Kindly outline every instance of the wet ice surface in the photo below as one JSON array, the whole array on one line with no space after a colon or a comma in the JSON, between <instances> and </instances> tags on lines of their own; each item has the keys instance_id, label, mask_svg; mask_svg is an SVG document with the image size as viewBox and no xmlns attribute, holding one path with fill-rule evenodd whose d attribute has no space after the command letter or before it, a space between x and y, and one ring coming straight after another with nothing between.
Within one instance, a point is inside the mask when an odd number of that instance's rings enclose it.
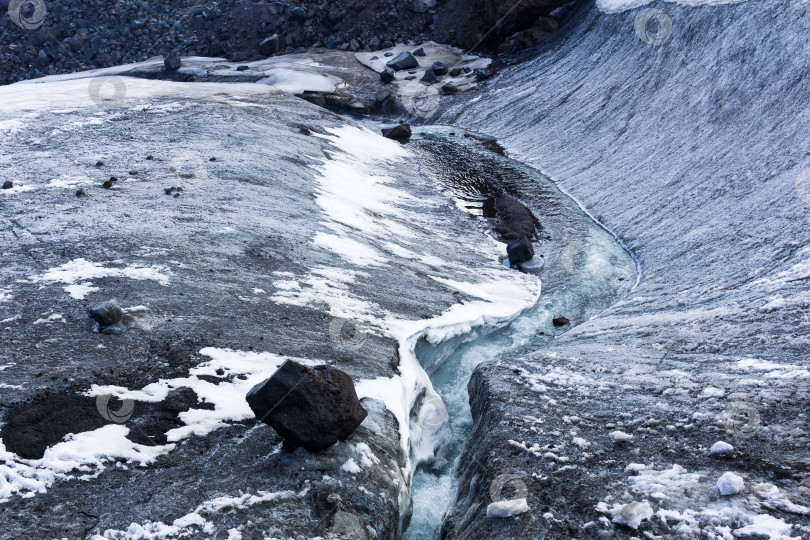
<instances>
[{"instance_id":1,"label":"wet ice surface","mask_svg":"<svg viewBox=\"0 0 810 540\"><path fill-rule=\"evenodd\" d=\"M643 272L637 289L601 316L572 329L545 350L481 368L476 390L481 402L479 449L467 449L459 503L446 523L449 532L473 538L543 536L673 535L802 537L808 535L808 416L805 403L810 327L807 281L810 240L808 233L808 107L807 3L784 2L688 7L672 3L656 4L674 23L669 41L657 47L638 38L633 25L643 8L607 15L585 2L574 4L561 29L534 57L502 71L479 101L460 100L441 120L496 135L509 153L544 171L624 241L638 258ZM500 473L521 474L529 489L529 505L548 509L505 521L486 520L481 506L491 501L487 485ZM718 501L716 482L727 470L743 476L750 490ZM626 504L649 502L655 517L641 521L637 533L620 524ZM532 447L560 446L551 453L568 461L539 456L511 457L507 439ZM640 482L633 469L615 474L618 462L643 464L659 483ZM738 449L727 462L710 455L710 448L721 439ZM635 435L633 440L618 445L608 438L613 430ZM474 456L490 456L498 463L486 469L475 465ZM509 427L496 421L505 414L516 418ZM576 438L591 444L586 450L573 443Z\"/></svg>"}]
</instances>

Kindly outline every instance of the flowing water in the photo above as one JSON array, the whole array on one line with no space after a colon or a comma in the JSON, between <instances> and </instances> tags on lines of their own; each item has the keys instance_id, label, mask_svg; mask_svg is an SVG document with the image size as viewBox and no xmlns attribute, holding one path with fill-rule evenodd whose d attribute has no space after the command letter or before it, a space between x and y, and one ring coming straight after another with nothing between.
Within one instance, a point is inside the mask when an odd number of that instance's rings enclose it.
<instances>
[{"instance_id":1,"label":"flowing water","mask_svg":"<svg viewBox=\"0 0 810 540\"><path fill-rule=\"evenodd\" d=\"M453 438L448 449L447 463L440 468L421 467L416 473L412 483L413 514L404 536L408 539L437 538L444 513L455 497L454 475L458 457L470 431L472 420L468 399L467 384L477 364L544 347L570 326L555 328L551 319L562 314L575 325L599 314L631 289L636 279L635 261L615 238L579 208L577 204L557 189L551 181L534 170L495 154L459 136L448 127L422 128L422 138L417 140L417 150L424 153L423 160L439 177L442 188L456 198L459 207L467 209L473 219L492 217L487 202L493 189L503 189L519 196L533 211L543 225L542 238L535 250L544 257L545 265L538 277L543 282L543 291L537 304L501 329L479 329L468 335L435 345L424 341L416 349L417 358L430 376L434 387L447 407ZM432 167L438 160L455 162L450 166Z\"/></svg>"}]
</instances>

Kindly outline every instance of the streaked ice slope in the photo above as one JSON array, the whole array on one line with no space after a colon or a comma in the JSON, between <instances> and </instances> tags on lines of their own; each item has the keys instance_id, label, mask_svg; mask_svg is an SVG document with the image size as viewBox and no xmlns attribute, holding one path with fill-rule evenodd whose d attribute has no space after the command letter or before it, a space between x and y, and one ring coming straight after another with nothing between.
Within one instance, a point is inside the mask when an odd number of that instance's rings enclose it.
<instances>
[{"instance_id":1,"label":"streaked ice slope","mask_svg":"<svg viewBox=\"0 0 810 540\"><path fill-rule=\"evenodd\" d=\"M607 312L560 337L548 350L479 368L471 386L476 445L465 448L459 500L445 522L448 537L523 537L527 534L596 536L613 529L630 535L615 504L646 501L669 526L720 538L722 526L739 537L760 532L774 538L807 535L808 479L810 416L807 411L810 317L810 171L810 2L752 1L737 4L693 6L662 2L608 14L592 2L578 2L562 13L562 30L545 44L502 70L479 101L459 100L440 120L496 135L510 154L541 169L623 241L640 261L641 279L631 295ZM494 476L511 471L507 463L526 474L532 517L498 520L484 518ZM662 488L667 501L639 488L634 469L608 472L607 458L664 470L676 465L701 478L687 489ZM531 410L547 424L540 431L527 420L508 427L494 422L493 415L520 414L519 405L505 405L506 395L543 404ZM542 483L540 469L545 444L562 445L553 452L580 465ZM727 470L743 475L747 488L735 498L718 498L715 482ZM707 448L724 438L738 449L733 460L712 459ZM526 463L508 456L506 439L540 451ZM636 442L621 448L607 436L613 429L634 433ZM768 504L767 484L801 508ZM660 10L645 31L636 32L647 8ZM475 457L501 456L499 467L482 467ZM584 454L605 451L595 464ZM571 494L563 484L577 485L581 495ZM573 437L592 444L587 452ZM546 460L544 469L563 468ZM730 413L748 411L741 421Z\"/></svg>"}]
</instances>

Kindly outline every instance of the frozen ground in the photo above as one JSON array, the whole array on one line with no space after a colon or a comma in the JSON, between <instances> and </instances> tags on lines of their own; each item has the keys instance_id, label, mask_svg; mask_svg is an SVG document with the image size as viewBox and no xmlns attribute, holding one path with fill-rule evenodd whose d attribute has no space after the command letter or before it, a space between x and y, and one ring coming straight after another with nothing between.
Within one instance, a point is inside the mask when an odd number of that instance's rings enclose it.
<instances>
[{"instance_id":1,"label":"frozen ground","mask_svg":"<svg viewBox=\"0 0 810 540\"><path fill-rule=\"evenodd\" d=\"M3 422L0 449L0 523L4 538L316 537L391 538L399 534L401 518L409 513L408 481L416 466L441 448L443 426L426 427L409 420L432 395L431 384L412 353L420 336L436 343L484 324L498 327L538 301L540 280L502 267L503 249L441 189L439 178L420 163L416 147L396 143L350 121L266 85L166 82L122 77L127 95L98 105L89 78L37 82L0 88L1 169L15 187L0 192L2 251L0 310ZM285 452L271 428L253 423L243 397L246 390L290 357L309 363L334 363L352 376L369 415L355 436L323 453ZM99 334L85 309L115 297L135 320L122 334ZM100 185L111 177L118 178L108 190Z\"/></svg>"},{"instance_id":2,"label":"frozen ground","mask_svg":"<svg viewBox=\"0 0 810 540\"><path fill-rule=\"evenodd\" d=\"M544 171L625 242L640 262L641 280L631 294L606 312L556 339L547 350L517 355L479 367L470 384L474 430L462 456L458 498L443 527L447 538L679 537L692 538L797 538L810 536L810 414L808 407L810 332L809 134L810 56L806 36L810 21L809 3L775 1L692 7L662 2L606 15L588 1L571 5L561 29L536 56L503 70L477 102L460 99L441 120L496 135L510 154ZM661 9L672 24L663 44L633 30L648 8ZM519 495L526 498L531 511L507 519L486 517L489 503ZM728 471L745 480L739 494L720 497L717 482ZM720 440L735 447L725 455L709 451Z\"/></svg>"}]
</instances>

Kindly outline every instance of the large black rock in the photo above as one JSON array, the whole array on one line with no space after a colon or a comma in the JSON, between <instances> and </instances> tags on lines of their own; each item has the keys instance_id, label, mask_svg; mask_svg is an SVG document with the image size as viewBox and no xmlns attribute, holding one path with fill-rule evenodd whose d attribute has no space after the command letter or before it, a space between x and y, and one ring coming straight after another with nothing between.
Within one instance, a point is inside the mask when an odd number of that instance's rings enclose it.
<instances>
[{"instance_id":1,"label":"large black rock","mask_svg":"<svg viewBox=\"0 0 810 540\"><path fill-rule=\"evenodd\" d=\"M503 241L510 242L518 239L524 236L530 239L535 237L536 231L541 229L538 221L531 211L522 203L514 197L504 192L497 194L494 201L496 213L498 220L494 228L495 231Z\"/></svg>"},{"instance_id":2,"label":"large black rock","mask_svg":"<svg viewBox=\"0 0 810 540\"><path fill-rule=\"evenodd\" d=\"M246 396L247 402L258 419L273 427L289 446L301 446L311 451L324 450L338 441L347 439L359 426L368 414L358 400L351 377L341 370L328 366L309 368L288 359L271 377L253 387Z\"/></svg>"},{"instance_id":3,"label":"large black rock","mask_svg":"<svg viewBox=\"0 0 810 540\"><path fill-rule=\"evenodd\" d=\"M403 123L396 126L388 128L384 128L381 130L383 136L390 139L399 140L406 139L411 137L412 133L410 125L406 123Z\"/></svg>"},{"instance_id":4,"label":"large black rock","mask_svg":"<svg viewBox=\"0 0 810 540\"><path fill-rule=\"evenodd\" d=\"M397 71L415 68L419 66L417 59L409 52L403 52L389 62L385 65Z\"/></svg>"},{"instance_id":5,"label":"large black rock","mask_svg":"<svg viewBox=\"0 0 810 540\"><path fill-rule=\"evenodd\" d=\"M122 321L124 317L123 311L115 299L112 299L89 309L88 313L100 326L105 327L114 325Z\"/></svg>"},{"instance_id":6,"label":"large black rock","mask_svg":"<svg viewBox=\"0 0 810 540\"><path fill-rule=\"evenodd\" d=\"M507 245L507 253L510 264L516 264L525 262L531 260L534 255L534 250L531 241L524 236Z\"/></svg>"}]
</instances>

